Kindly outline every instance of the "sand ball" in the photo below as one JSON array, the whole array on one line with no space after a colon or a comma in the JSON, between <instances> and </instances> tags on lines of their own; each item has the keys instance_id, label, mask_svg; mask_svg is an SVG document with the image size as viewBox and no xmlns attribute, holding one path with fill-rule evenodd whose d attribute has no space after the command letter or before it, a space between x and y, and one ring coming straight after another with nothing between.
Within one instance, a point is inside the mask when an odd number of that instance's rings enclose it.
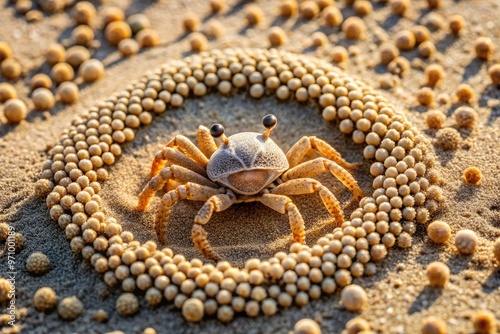
<instances>
[{"instance_id":1,"label":"sand ball","mask_svg":"<svg viewBox=\"0 0 500 334\"><path fill-rule=\"evenodd\" d=\"M120 52L124 57L128 57L137 54L139 51L139 45L137 41L129 38L130 39L124 39L118 43L118 48Z\"/></svg>"},{"instance_id":2,"label":"sand ball","mask_svg":"<svg viewBox=\"0 0 500 334\"><path fill-rule=\"evenodd\" d=\"M66 49L66 53L65 62L69 64L74 68L75 68L79 67L82 63L89 59L91 55L89 50L85 47L78 45Z\"/></svg>"},{"instance_id":3,"label":"sand ball","mask_svg":"<svg viewBox=\"0 0 500 334\"><path fill-rule=\"evenodd\" d=\"M57 92L61 102L65 104L70 104L75 103L78 99L79 95L79 91L78 87L75 83L71 82L67 81L69 82L64 82L58 87Z\"/></svg>"},{"instance_id":4,"label":"sand ball","mask_svg":"<svg viewBox=\"0 0 500 334\"><path fill-rule=\"evenodd\" d=\"M256 5L250 5L246 7L245 12L245 18L247 22L247 25L251 26L254 25L261 23L263 19L264 15L260 7Z\"/></svg>"},{"instance_id":5,"label":"sand ball","mask_svg":"<svg viewBox=\"0 0 500 334\"><path fill-rule=\"evenodd\" d=\"M67 297L60 301L58 305L58 312L60 317L65 320L73 320L79 316L83 311L83 305L79 299L75 296L70 296L72 297Z\"/></svg>"},{"instance_id":6,"label":"sand ball","mask_svg":"<svg viewBox=\"0 0 500 334\"><path fill-rule=\"evenodd\" d=\"M224 29L224 27L222 23L218 21L211 21L206 25L205 32L206 36L211 39L216 39L223 35Z\"/></svg>"},{"instance_id":7,"label":"sand ball","mask_svg":"<svg viewBox=\"0 0 500 334\"><path fill-rule=\"evenodd\" d=\"M54 308L57 302L57 297L55 292L52 288L48 287L43 287L39 289L38 289L33 298L33 303L35 308L38 310L43 312L51 309Z\"/></svg>"},{"instance_id":8,"label":"sand ball","mask_svg":"<svg viewBox=\"0 0 500 334\"><path fill-rule=\"evenodd\" d=\"M77 24L88 24L92 23L95 18L96 14L96 9L94 5L90 2L86 1L80 1L74 6L73 13L72 12L73 18Z\"/></svg>"},{"instance_id":9,"label":"sand ball","mask_svg":"<svg viewBox=\"0 0 500 334\"><path fill-rule=\"evenodd\" d=\"M429 280L429 284L433 287L441 288L445 285L449 278L450 272L449 267L445 264L441 262L432 262L427 266L426 274Z\"/></svg>"},{"instance_id":10,"label":"sand ball","mask_svg":"<svg viewBox=\"0 0 500 334\"><path fill-rule=\"evenodd\" d=\"M234 315L234 311L231 306L226 305L219 307L219 309L217 311L217 317L221 322L226 323L231 322L229 321L233 320Z\"/></svg>"},{"instance_id":11,"label":"sand ball","mask_svg":"<svg viewBox=\"0 0 500 334\"><path fill-rule=\"evenodd\" d=\"M33 5L31 1L29 0L19 0L21 1L17 1L15 5L17 12L22 15L26 15L31 9Z\"/></svg>"},{"instance_id":12,"label":"sand ball","mask_svg":"<svg viewBox=\"0 0 500 334\"><path fill-rule=\"evenodd\" d=\"M90 26L86 25L80 25L73 29L72 34L73 39L77 45L87 45L93 40L95 35L93 30Z\"/></svg>"},{"instance_id":13,"label":"sand ball","mask_svg":"<svg viewBox=\"0 0 500 334\"><path fill-rule=\"evenodd\" d=\"M420 25L418 25L411 28L411 32L412 32L415 38L416 44L420 44L425 41L429 40L431 34L428 28L424 26Z\"/></svg>"},{"instance_id":14,"label":"sand ball","mask_svg":"<svg viewBox=\"0 0 500 334\"><path fill-rule=\"evenodd\" d=\"M38 88L43 88L50 89L52 86L52 81L49 76L43 73L38 73L32 77L30 82L31 90L33 91L37 89Z\"/></svg>"},{"instance_id":15,"label":"sand ball","mask_svg":"<svg viewBox=\"0 0 500 334\"><path fill-rule=\"evenodd\" d=\"M24 102L18 99L10 99L5 103L4 108L4 114L7 119L10 123L18 123L25 119L27 115L27 108Z\"/></svg>"},{"instance_id":16,"label":"sand ball","mask_svg":"<svg viewBox=\"0 0 500 334\"><path fill-rule=\"evenodd\" d=\"M346 334L355 334L360 333L365 331L368 332L371 330L369 323L365 320L361 318L356 318L349 320L346 325Z\"/></svg>"},{"instance_id":17,"label":"sand ball","mask_svg":"<svg viewBox=\"0 0 500 334\"><path fill-rule=\"evenodd\" d=\"M495 64L489 68L488 73L491 79L493 84L498 85L500 85L500 64Z\"/></svg>"},{"instance_id":18,"label":"sand ball","mask_svg":"<svg viewBox=\"0 0 500 334\"><path fill-rule=\"evenodd\" d=\"M443 221L435 221L428 225L427 232L429 237L433 242L441 244L446 242L450 239L451 235L451 229L449 225L445 222Z\"/></svg>"},{"instance_id":19,"label":"sand ball","mask_svg":"<svg viewBox=\"0 0 500 334\"><path fill-rule=\"evenodd\" d=\"M367 295L364 289L360 286L352 284L344 288L341 293L341 302L347 310L353 312L357 312L361 311L364 306L367 302Z\"/></svg>"},{"instance_id":20,"label":"sand ball","mask_svg":"<svg viewBox=\"0 0 500 334\"><path fill-rule=\"evenodd\" d=\"M124 21L125 19L125 15L124 11L120 8L112 6L110 6L102 9L103 19L103 25L106 26L110 23L116 21Z\"/></svg>"},{"instance_id":21,"label":"sand ball","mask_svg":"<svg viewBox=\"0 0 500 334\"><path fill-rule=\"evenodd\" d=\"M456 97L457 97L458 101L462 102L469 103L474 97L475 96L471 86L467 84L460 84L455 93Z\"/></svg>"},{"instance_id":22,"label":"sand ball","mask_svg":"<svg viewBox=\"0 0 500 334\"><path fill-rule=\"evenodd\" d=\"M415 46L416 42L415 36L414 35L411 31L407 30L401 30L396 34L395 39L396 46L401 50L406 51L410 50Z\"/></svg>"},{"instance_id":23,"label":"sand ball","mask_svg":"<svg viewBox=\"0 0 500 334\"><path fill-rule=\"evenodd\" d=\"M373 12L373 7L370 1L366 0L358 0L354 2L353 8L356 15L361 16L366 16Z\"/></svg>"},{"instance_id":24,"label":"sand ball","mask_svg":"<svg viewBox=\"0 0 500 334\"><path fill-rule=\"evenodd\" d=\"M9 295L11 291L11 286L9 281L8 280L4 278L0 278L0 303L2 303L10 299Z\"/></svg>"},{"instance_id":25,"label":"sand ball","mask_svg":"<svg viewBox=\"0 0 500 334\"><path fill-rule=\"evenodd\" d=\"M469 167L464 171L463 175L463 179L466 184L473 184L471 185L479 186L482 178L482 172L476 167Z\"/></svg>"},{"instance_id":26,"label":"sand ball","mask_svg":"<svg viewBox=\"0 0 500 334\"><path fill-rule=\"evenodd\" d=\"M346 48L342 46L339 45L332 48L331 53L331 57L333 62L337 63L341 63L346 62L349 58L348 52Z\"/></svg>"},{"instance_id":27,"label":"sand ball","mask_svg":"<svg viewBox=\"0 0 500 334\"><path fill-rule=\"evenodd\" d=\"M300 320L295 324L294 329L294 334L321 334L322 332L319 326L314 320L305 318Z\"/></svg>"},{"instance_id":28,"label":"sand ball","mask_svg":"<svg viewBox=\"0 0 500 334\"><path fill-rule=\"evenodd\" d=\"M32 96L32 102L33 100L35 110L46 110L50 109L54 106L55 102L55 98L51 90L50 90L46 88L38 88L33 91Z\"/></svg>"},{"instance_id":29,"label":"sand ball","mask_svg":"<svg viewBox=\"0 0 500 334\"><path fill-rule=\"evenodd\" d=\"M444 76L444 70L442 66L438 64L431 64L425 68L425 71L426 85L433 86L435 86L441 81Z\"/></svg>"},{"instance_id":30,"label":"sand ball","mask_svg":"<svg viewBox=\"0 0 500 334\"><path fill-rule=\"evenodd\" d=\"M12 56L12 50L10 46L7 42L1 41L0 42L0 62Z\"/></svg>"},{"instance_id":31,"label":"sand ball","mask_svg":"<svg viewBox=\"0 0 500 334\"><path fill-rule=\"evenodd\" d=\"M131 28L133 34L135 34L144 29L151 28L151 24L147 16L143 14L133 14L128 17L126 21L128 21L127 22Z\"/></svg>"},{"instance_id":32,"label":"sand ball","mask_svg":"<svg viewBox=\"0 0 500 334\"><path fill-rule=\"evenodd\" d=\"M101 61L100 61L96 59L90 59L81 64L81 65L79 69L79 73L85 82L93 82L102 78L104 74L105 71L104 66Z\"/></svg>"},{"instance_id":33,"label":"sand ball","mask_svg":"<svg viewBox=\"0 0 500 334\"><path fill-rule=\"evenodd\" d=\"M210 0L210 5L213 13L218 13L224 10L225 10L226 7L225 0Z\"/></svg>"},{"instance_id":34,"label":"sand ball","mask_svg":"<svg viewBox=\"0 0 500 334\"><path fill-rule=\"evenodd\" d=\"M187 14L183 19L183 26L186 32L190 32L197 31L199 28L199 23L200 23L199 19L196 15L192 14Z\"/></svg>"},{"instance_id":35,"label":"sand ball","mask_svg":"<svg viewBox=\"0 0 500 334\"><path fill-rule=\"evenodd\" d=\"M494 243L493 250L493 254L497 262L500 264L500 238L498 238Z\"/></svg>"},{"instance_id":36,"label":"sand ball","mask_svg":"<svg viewBox=\"0 0 500 334\"><path fill-rule=\"evenodd\" d=\"M442 112L438 110L432 110L427 113L426 122L428 127L432 129L441 129L446 119L446 115Z\"/></svg>"},{"instance_id":37,"label":"sand ball","mask_svg":"<svg viewBox=\"0 0 500 334\"><path fill-rule=\"evenodd\" d=\"M461 15L452 15L449 19L449 27L451 32L455 35L459 35L461 31L462 31L466 24L466 22L463 16Z\"/></svg>"},{"instance_id":38,"label":"sand ball","mask_svg":"<svg viewBox=\"0 0 500 334\"><path fill-rule=\"evenodd\" d=\"M300 13L303 18L309 20L313 18L319 14L320 10L320 9L316 1L308 0L300 2L299 7L299 11Z\"/></svg>"},{"instance_id":39,"label":"sand ball","mask_svg":"<svg viewBox=\"0 0 500 334\"><path fill-rule=\"evenodd\" d=\"M108 312L102 309L98 309L94 314L92 319L100 323L104 323L109 320L109 316Z\"/></svg>"},{"instance_id":40,"label":"sand ball","mask_svg":"<svg viewBox=\"0 0 500 334\"><path fill-rule=\"evenodd\" d=\"M409 70L411 66L411 65L408 59L404 57L398 56L388 64L387 68L389 72L400 77L403 77Z\"/></svg>"},{"instance_id":41,"label":"sand ball","mask_svg":"<svg viewBox=\"0 0 500 334\"><path fill-rule=\"evenodd\" d=\"M447 332L446 323L441 319L434 317L429 317L425 319L422 321L421 332L423 334L446 334Z\"/></svg>"},{"instance_id":42,"label":"sand ball","mask_svg":"<svg viewBox=\"0 0 500 334\"><path fill-rule=\"evenodd\" d=\"M119 314L126 317L126 316L130 316L138 312L139 308L139 302L137 296L136 296L132 293L123 293L117 300L115 306Z\"/></svg>"},{"instance_id":43,"label":"sand ball","mask_svg":"<svg viewBox=\"0 0 500 334\"><path fill-rule=\"evenodd\" d=\"M431 88L427 87L422 87L417 93L417 100L419 104L425 106L429 106L433 104L435 99L434 91Z\"/></svg>"},{"instance_id":44,"label":"sand ball","mask_svg":"<svg viewBox=\"0 0 500 334\"><path fill-rule=\"evenodd\" d=\"M105 31L105 36L107 41L112 45L117 45L119 42L132 36L132 31L129 25L122 21L113 21L106 26Z\"/></svg>"},{"instance_id":45,"label":"sand ball","mask_svg":"<svg viewBox=\"0 0 500 334\"><path fill-rule=\"evenodd\" d=\"M19 62L13 58L8 58L1 62L0 67L2 75L8 80L17 80L22 74L22 68Z\"/></svg>"},{"instance_id":46,"label":"sand ball","mask_svg":"<svg viewBox=\"0 0 500 334\"><path fill-rule=\"evenodd\" d=\"M188 321L193 322L198 322L202 320L204 315L204 305L202 301L196 298L188 298L184 303L182 307L182 314L184 318Z\"/></svg>"},{"instance_id":47,"label":"sand ball","mask_svg":"<svg viewBox=\"0 0 500 334\"><path fill-rule=\"evenodd\" d=\"M342 31L348 39L361 39L365 36L366 26L364 22L361 18L355 17L349 17L343 22L342 27Z\"/></svg>"},{"instance_id":48,"label":"sand ball","mask_svg":"<svg viewBox=\"0 0 500 334\"><path fill-rule=\"evenodd\" d=\"M390 8L392 12L394 14L403 16L408 10L410 6L411 5L410 0L391 0L390 3Z\"/></svg>"},{"instance_id":49,"label":"sand ball","mask_svg":"<svg viewBox=\"0 0 500 334\"><path fill-rule=\"evenodd\" d=\"M478 243L478 239L476 234L474 231L465 229L467 230L462 230L457 233L455 237L455 247L456 245L458 251L462 254L468 255L472 254L476 250Z\"/></svg>"},{"instance_id":50,"label":"sand ball","mask_svg":"<svg viewBox=\"0 0 500 334\"><path fill-rule=\"evenodd\" d=\"M33 252L28 258L26 264L26 269L32 274L39 275L44 274L49 271L50 267L50 261L48 257L44 254L40 252Z\"/></svg>"},{"instance_id":51,"label":"sand ball","mask_svg":"<svg viewBox=\"0 0 500 334\"><path fill-rule=\"evenodd\" d=\"M195 52L199 52L207 49L208 45L208 41L205 35L201 33L195 32L190 34L190 38L191 50Z\"/></svg>"},{"instance_id":52,"label":"sand ball","mask_svg":"<svg viewBox=\"0 0 500 334\"><path fill-rule=\"evenodd\" d=\"M328 25L332 27L336 27L340 25L343 21L343 16L340 10L335 6L329 6L322 11L322 16L324 21L326 25Z\"/></svg>"},{"instance_id":53,"label":"sand ball","mask_svg":"<svg viewBox=\"0 0 500 334\"><path fill-rule=\"evenodd\" d=\"M475 329L477 334L491 334L496 332L497 328L495 317L494 313L488 310L480 310L476 312L473 318L474 329Z\"/></svg>"},{"instance_id":54,"label":"sand ball","mask_svg":"<svg viewBox=\"0 0 500 334\"><path fill-rule=\"evenodd\" d=\"M465 106L461 106L463 107L460 107L455 111L454 116L456 122L459 127L465 128L469 128L474 127L478 120L478 116L476 110L470 107Z\"/></svg>"},{"instance_id":55,"label":"sand ball","mask_svg":"<svg viewBox=\"0 0 500 334\"><path fill-rule=\"evenodd\" d=\"M443 128L438 131L436 135L435 142L436 146L444 150L456 150L461 141L461 137L459 132L453 128Z\"/></svg>"},{"instance_id":56,"label":"sand ball","mask_svg":"<svg viewBox=\"0 0 500 334\"><path fill-rule=\"evenodd\" d=\"M42 20L43 18L43 13L38 10L33 9L33 10L28 11L25 16L26 17L26 21L31 22L38 22Z\"/></svg>"},{"instance_id":57,"label":"sand ball","mask_svg":"<svg viewBox=\"0 0 500 334\"><path fill-rule=\"evenodd\" d=\"M474 45L476 56L481 59L486 60L491 57L494 51L494 45L492 41L489 37L480 37L475 41Z\"/></svg>"},{"instance_id":58,"label":"sand ball","mask_svg":"<svg viewBox=\"0 0 500 334\"><path fill-rule=\"evenodd\" d=\"M428 40L423 42L418 46L418 52L420 56L424 58L428 58L432 56L436 51L436 47L434 43L432 41Z\"/></svg>"},{"instance_id":59,"label":"sand ball","mask_svg":"<svg viewBox=\"0 0 500 334\"><path fill-rule=\"evenodd\" d=\"M296 14L298 9L296 0L284 0L282 1L281 1L279 6L280 14L281 16L286 17L290 17Z\"/></svg>"},{"instance_id":60,"label":"sand ball","mask_svg":"<svg viewBox=\"0 0 500 334\"><path fill-rule=\"evenodd\" d=\"M25 242L26 240L23 234L17 232L15 233L14 234L14 243L15 253L19 253L24 247ZM7 248L7 243L6 246Z\"/></svg>"},{"instance_id":61,"label":"sand ball","mask_svg":"<svg viewBox=\"0 0 500 334\"><path fill-rule=\"evenodd\" d=\"M285 31L280 27L272 27L269 29L268 38L271 45L272 46L279 46L284 44L287 38L286 35Z\"/></svg>"},{"instance_id":62,"label":"sand ball","mask_svg":"<svg viewBox=\"0 0 500 334\"><path fill-rule=\"evenodd\" d=\"M66 56L66 51L64 47L60 44L50 44L45 51L45 58L46 62L50 65L54 65L65 60Z\"/></svg>"},{"instance_id":63,"label":"sand ball","mask_svg":"<svg viewBox=\"0 0 500 334\"><path fill-rule=\"evenodd\" d=\"M1 83L0 84L0 103L4 103L6 101L10 99L16 99L17 97L17 92L14 87L14 86L8 83L4 82L3 82Z\"/></svg>"},{"instance_id":64,"label":"sand ball","mask_svg":"<svg viewBox=\"0 0 500 334\"><path fill-rule=\"evenodd\" d=\"M155 30L147 28L145 28L138 32L136 36L136 39L141 47L146 48L154 47L158 45L160 42L160 38L158 32Z\"/></svg>"},{"instance_id":65,"label":"sand ball","mask_svg":"<svg viewBox=\"0 0 500 334\"><path fill-rule=\"evenodd\" d=\"M0 242L2 242L6 240L8 236L9 229L9 225L5 223L0 223Z\"/></svg>"},{"instance_id":66,"label":"sand ball","mask_svg":"<svg viewBox=\"0 0 500 334\"><path fill-rule=\"evenodd\" d=\"M70 81L73 79L74 75L74 71L71 65L67 63L63 62L59 63L57 63L51 70L51 76L54 81L58 84L62 83L63 82Z\"/></svg>"},{"instance_id":67,"label":"sand ball","mask_svg":"<svg viewBox=\"0 0 500 334\"><path fill-rule=\"evenodd\" d=\"M317 47L320 47L325 45L328 44L328 37L323 32L317 31L311 35L312 44Z\"/></svg>"},{"instance_id":68,"label":"sand ball","mask_svg":"<svg viewBox=\"0 0 500 334\"><path fill-rule=\"evenodd\" d=\"M66 1L62 0L43 0L38 2L40 6L45 12L49 13L53 13L63 10L66 5Z\"/></svg>"}]
</instances>

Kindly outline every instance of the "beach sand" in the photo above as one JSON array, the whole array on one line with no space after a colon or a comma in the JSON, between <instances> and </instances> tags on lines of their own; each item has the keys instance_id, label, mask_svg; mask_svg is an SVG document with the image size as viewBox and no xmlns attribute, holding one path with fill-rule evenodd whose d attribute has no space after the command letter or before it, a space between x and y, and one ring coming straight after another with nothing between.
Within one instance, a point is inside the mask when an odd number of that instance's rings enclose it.
<instances>
[{"instance_id":1,"label":"beach sand","mask_svg":"<svg viewBox=\"0 0 500 334\"><path fill-rule=\"evenodd\" d=\"M455 127L453 112L460 103L436 104L431 108L416 106L415 95L424 82L423 68L429 63L440 63L447 73L436 94L448 94L452 101L459 83L470 83L476 96L472 104L479 114L479 124L470 130L459 129L463 141L457 150L446 152L432 146L447 202L431 217L449 222L453 234L462 229L472 229L479 237L479 248L472 256L459 255L451 240L441 247L429 241L424 226L419 226L410 249L394 247L379 265L377 275L353 280L367 290L369 305L359 314L348 312L339 303L339 295L325 296L301 308L294 306L271 317L237 316L229 325L208 318L199 324L188 324L170 303L151 309L141 296L141 311L133 317L121 318L114 305L122 289L107 287L91 265L72 252L63 231L50 218L44 199L35 196L34 185L51 148L75 117L135 79L171 59L178 59L189 54L189 42L182 30L182 16L189 12L201 17L203 27L209 20L218 20L224 25L224 36L209 43L210 48L239 47L268 47L267 30L270 25L280 25L287 31L288 40L283 49L328 59L333 45L355 46L361 54L348 60L344 70L376 87L385 68L377 63L380 42L392 39L396 32L429 18L425 0L413 2L413 11L405 19L391 15L388 7L375 3L375 11L364 19L368 28L367 37L361 42L347 41L337 29L320 27L320 18L311 21L295 18L284 20L277 16L277 1L256 1L265 14L264 22L256 28L245 28L244 8L248 2L229 2L229 11L221 15L210 15L209 4L202 0L180 1L108 2L126 9L127 15L141 12L148 16L161 37L162 45L125 60L98 35L103 45L94 53L107 67L103 80L82 87L79 103L68 107L58 104L49 114L32 111L20 125L9 125L0 112L0 220L12 226L26 238L24 249L16 257L16 297L20 324L26 333L102 333L118 330L128 333L140 333L149 326L159 333L289 333L296 321L308 317L318 321L324 333L341 333L347 321L358 316L368 321L377 333L418 333L423 319L434 315L444 320L450 333L473 333L472 317L477 309L490 309L500 323L500 272L492 254L492 244L500 235L500 144L500 89L491 84L486 69L500 59L499 49L488 63L473 58L473 43L478 36L487 36L500 46L500 4L493 0L469 1L444 1L444 7L436 11L445 18L460 12L467 20L467 26L460 38L450 37L446 26L431 35L439 52L430 60L420 59L416 50L402 53L411 60L412 68L395 88L384 93L431 141L436 132L427 128L424 117L429 109L440 109L448 115L445 125ZM246 94L226 96L211 94L202 98L189 98L180 108L166 111L150 125L139 130L134 141L123 146L123 154L109 171L110 178L102 187L103 207L140 241L157 240L153 227L157 195L147 213L138 213L133 208L138 194L149 179L150 164L156 152L175 135L182 134L194 140L198 125L224 124L227 134L249 131L262 132L261 117L268 113L276 114L279 122L271 137L286 151L302 136L313 135L330 142L349 162L364 162L353 174L365 192L370 194L372 177L369 173L369 163L363 160L363 148L342 135L335 126L324 121L317 107L295 102L282 102L270 96L255 101ZM286 251L291 242L288 218L257 203L235 205L214 217L206 227L211 243L223 257L238 267L251 257L268 258L278 251ZM31 68L30 75L14 84L19 94L27 103L29 76L36 71L48 73L49 67L43 63L43 51L51 42L68 38L72 25L67 13L54 14L37 23L29 23L15 14L11 3L0 1L0 39L9 42L24 68ZM201 257L192 244L190 229L202 203L183 201L174 208L166 229L167 246L189 258ZM63 321L54 310L47 314L34 310L33 294L42 286L52 287L60 298L75 295L84 303L84 313L74 321ZM332 229L332 220L317 195L293 197L306 222L307 243L311 244ZM445 262L451 269L450 281L444 289L429 288L425 272L426 265L437 260ZM325 173L317 178L336 193L347 216L358 205L341 183ZM26 258L34 251L44 252L52 262L51 270L43 276L34 277L25 270ZM464 184L460 175L469 166L477 166L484 173L480 188ZM310 34L318 29L329 35L330 44L318 50L310 46ZM110 317L105 324L94 322L91 318L97 309L106 309ZM8 271L5 256L0 259L0 277ZM352 16L352 9L344 8L344 17ZM1 329L8 333L9 325Z\"/></svg>"}]
</instances>

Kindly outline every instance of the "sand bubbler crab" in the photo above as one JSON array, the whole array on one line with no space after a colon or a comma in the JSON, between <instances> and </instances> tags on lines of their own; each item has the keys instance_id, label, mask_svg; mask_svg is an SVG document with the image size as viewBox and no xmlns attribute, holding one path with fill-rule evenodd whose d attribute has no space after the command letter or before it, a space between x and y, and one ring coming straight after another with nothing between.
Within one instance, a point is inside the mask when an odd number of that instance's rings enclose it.
<instances>
[{"instance_id":1,"label":"sand bubbler crab","mask_svg":"<svg viewBox=\"0 0 500 334\"><path fill-rule=\"evenodd\" d=\"M324 141L313 136L305 136L295 143L286 154L280 148L270 137L271 131L277 124L277 118L270 114L263 117L262 124L266 128L265 133L245 132L226 137L222 125L215 124L209 129L203 126L198 127L198 148L186 137L178 135L156 154L151 170L152 178L139 195L137 210L145 211L152 197L163 188L166 192L161 199L155 223L155 229L160 242L165 242L164 230L173 206L180 200L205 201L194 220L191 237L197 249L207 258L216 260L221 259L209 243L203 225L207 224L214 212L220 212L237 203L252 202L259 202L282 214L288 214L294 242L305 243L304 221L297 207L288 196L307 194L318 192L326 208L334 218L338 227L344 222L342 209L336 196L326 187L312 177L328 170L352 192L355 199L359 201L364 195L357 182L349 171L357 166L345 161L333 147ZM302 162L303 158L312 150L321 157Z\"/></svg>"}]
</instances>

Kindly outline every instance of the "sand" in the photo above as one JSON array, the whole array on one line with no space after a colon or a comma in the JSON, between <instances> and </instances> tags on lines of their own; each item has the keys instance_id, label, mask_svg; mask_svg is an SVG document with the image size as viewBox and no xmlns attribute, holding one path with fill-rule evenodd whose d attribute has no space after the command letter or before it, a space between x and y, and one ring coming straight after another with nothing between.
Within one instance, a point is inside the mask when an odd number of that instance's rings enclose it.
<instances>
[{"instance_id":1,"label":"sand","mask_svg":"<svg viewBox=\"0 0 500 334\"><path fill-rule=\"evenodd\" d=\"M359 316L367 320L375 331L382 333L418 333L422 320L431 315L441 317L447 324L449 333L469 333L473 332L471 317L477 309L490 309L500 319L500 275L491 253L493 241L500 236L499 164L500 148L500 89L490 84L486 68L499 60L499 52L488 62L477 61L472 54L473 41L479 36L488 35L496 45L500 45L499 6L494 0L468 1L444 1L444 7L436 12L445 17L459 12L466 17L468 26L458 40L448 35L446 27L431 34L439 52L432 60L422 60L414 50L403 55L411 60L412 69L393 90L383 92L431 140L436 132L426 128L424 117L429 108L416 106L415 94L424 81L423 70L426 64L439 63L446 69L446 77L436 91L452 97L458 84L465 82L473 87L476 98L473 103L479 115L479 123L473 130L460 130L463 141L456 151L442 151L433 147L436 157L436 167L443 176L442 185L447 201L431 218L449 222L453 233L465 228L474 230L479 238L479 250L472 256L459 256L451 240L445 246L437 246L428 240L423 226L419 226L410 249L392 248L375 276L356 279L367 291L370 303L361 314L353 314L340 307L338 294L322 298L302 308L295 307L279 311L276 316L252 318L237 316L231 324L224 325L212 318L195 325L186 323L179 312L170 304L151 309L141 297L141 313L131 318L120 317L113 308L121 289L108 289L92 267L72 252L63 232L50 218L44 200L35 196L33 189L49 149L77 115L167 60L179 58L189 54L189 43L181 28L182 14L190 12L203 18L203 24L211 20L220 20L224 27L224 36L210 43L210 48L235 47L268 47L266 31L270 25L281 25L287 32L289 40L283 49L328 58L329 50L336 44L358 49L359 55L351 58L344 67L346 71L377 87L385 68L377 64L377 46L392 37L398 31L430 18L424 0L413 4L415 11L406 18L393 17L387 7L375 3L375 11L365 19L368 29L367 38L360 42L346 41L337 29L320 27L320 20L282 19L277 16L276 1L258 1L265 14L264 23L255 28L244 28L244 2L228 1L230 10L222 16L211 16L206 1L137 2L108 2L126 9L127 14L142 12L149 17L154 28L161 32L162 45L125 60L98 35L103 45L94 55L106 64L106 76L95 84L83 86L78 104L67 107L59 105L48 114L31 111L26 121L16 126L8 124L0 112L0 221L8 223L26 237L25 247L16 257L16 286L19 323L25 333L101 333L118 330L128 333L139 333L151 326L159 333L288 333L299 319L309 317L318 321L324 333L340 333L350 319ZM141 241L157 238L152 227L156 197L149 212L138 213L133 210L135 198L147 181L150 163L155 153L177 133L195 139L197 126L221 122L229 135L244 131L262 131L260 120L265 113L273 112L280 123L271 136L285 151L303 135L315 135L334 145L349 162L363 162L362 148L347 140L333 125L325 123L316 107L294 102L279 102L270 96L256 101L244 94L228 97L213 94L203 98L190 99L179 109L168 111L150 126L140 129L134 142L124 146L123 155L110 170L110 179L103 186L104 207ZM290 245L291 237L287 218L257 203L237 205L213 217L207 228L210 240L223 257L238 266L251 257L267 258ZM68 38L73 24L66 13L54 14L37 23L29 24L15 14L11 4L4 1L0 13L1 39L11 43L15 55L30 72L50 70L43 62L43 50L51 42ZM200 257L189 236L193 218L200 206L200 202L181 202L174 209L167 227L167 245L189 257ZM32 296L42 286L51 286L60 298L75 295L83 302L85 310L79 318L70 322L61 320L55 311L45 314L33 309ZM308 245L331 228L331 218L317 195L293 197L306 221ZM428 288L425 273L426 264L437 260L445 261L451 268L451 279L445 289ZM28 274L25 268L26 259L33 251L42 251L51 259L52 269L40 278ZM328 174L318 178L337 194L347 215L356 207L348 191ZM480 188L462 184L461 173L469 166L479 167L485 175ZM329 34L330 46L318 49L310 46L309 36L317 29ZM353 174L367 193L372 186L367 161ZM27 101L29 75L15 84L20 96ZM109 322L102 324L93 321L92 316L100 308L110 313ZM459 104L434 105L450 116ZM5 255L0 261L0 277L8 271ZM344 17L352 16L352 9L344 8ZM454 118L449 116L445 125L454 126Z\"/></svg>"}]
</instances>

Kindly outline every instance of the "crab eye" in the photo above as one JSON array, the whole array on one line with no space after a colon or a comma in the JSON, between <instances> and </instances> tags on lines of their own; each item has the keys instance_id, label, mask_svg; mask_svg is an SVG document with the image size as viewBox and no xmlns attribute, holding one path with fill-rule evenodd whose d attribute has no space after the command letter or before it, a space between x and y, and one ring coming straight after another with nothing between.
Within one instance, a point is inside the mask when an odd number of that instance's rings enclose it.
<instances>
[{"instance_id":1,"label":"crab eye","mask_svg":"<svg viewBox=\"0 0 500 334\"><path fill-rule=\"evenodd\" d=\"M213 137L217 138L223 135L224 133L224 127L220 124L213 124L210 129L210 132Z\"/></svg>"},{"instance_id":2,"label":"crab eye","mask_svg":"<svg viewBox=\"0 0 500 334\"><path fill-rule=\"evenodd\" d=\"M273 114L269 114L265 116L264 116L262 120L262 122L263 126L267 129L272 129L277 123L277 119Z\"/></svg>"}]
</instances>

